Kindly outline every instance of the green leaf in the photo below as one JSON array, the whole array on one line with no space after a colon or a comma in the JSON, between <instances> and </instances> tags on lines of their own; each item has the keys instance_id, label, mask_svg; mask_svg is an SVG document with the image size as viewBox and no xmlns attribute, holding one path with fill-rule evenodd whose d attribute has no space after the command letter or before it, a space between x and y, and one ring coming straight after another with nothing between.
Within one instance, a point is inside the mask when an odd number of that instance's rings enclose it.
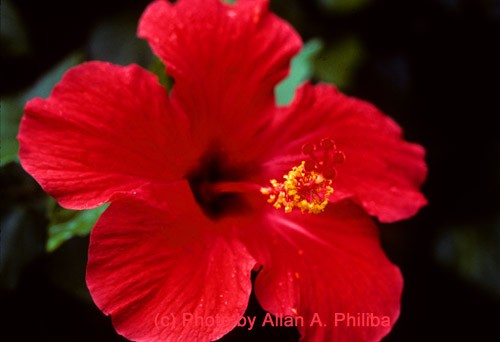
<instances>
[{"instance_id":1,"label":"green leaf","mask_svg":"<svg viewBox=\"0 0 500 342\"><path fill-rule=\"evenodd\" d=\"M319 79L326 82L335 84L339 88L344 89L350 86L353 77L363 57L363 52L362 45L359 40L354 37L348 37L336 42L331 46L321 52L317 57L315 61L315 76Z\"/></svg>"},{"instance_id":2,"label":"green leaf","mask_svg":"<svg viewBox=\"0 0 500 342\"><path fill-rule=\"evenodd\" d=\"M22 107L18 98L13 96L0 99L0 109L1 113L0 118L0 166L6 165L9 162L17 160L19 146L16 138L23 111Z\"/></svg>"},{"instance_id":3,"label":"green leaf","mask_svg":"<svg viewBox=\"0 0 500 342\"><path fill-rule=\"evenodd\" d=\"M23 114L23 109L27 101L36 97L45 97L49 96L52 89L60 80L65 72L71 67L76 65L82 61L82 57L78 54L72 54L48 72L32 86L22 93L16 96L8 96L0 99L0 108L1 112L0 119L0 165L4 165L9 162L18 160L18 151L19 147L17 139L17 135L21 118Z\"/></svg>"},{"instance_id":4,"label":"green leaf","mask_svg":"<svg viewBox=\"0 0 500 342\"><path fill-rule=\"evenodd\" d=\"M46 248L49 253L57 249L61 244L75 236L84 236L88 235L99 217L107 207L107 204L91 210L74 211L61 208L53 199L49 209L49 216L50 220L49 229L49 234Z\"/></svg>"},{"instance_id":5,"label":"green leaf","mask_svg":"<svg viewBox=\"0 0 500 342\"><path fill-rule=\"evenodd\" d=\"M165 66L162 61L158 58L156 57L150 65L148 69L154 74L158 77L158 82L168 90L172 89L174 83L174 79L167 74Z\"/></svg>"},{"instance_id":6,"label":"green leaf","mask_svg":"<svg viewBox=\"0 0 500 342\"><path fill-rule=\"evenodd\" d=\"M319 52L322 48L322 41L315 39L305 43L298 55L293 58L291 62L290 73L286 79L276 86L275 91L276 101L278 105L286 105L291 102L298 86L311 77L313 70L312 60Z\"/></svg>"}]
</instances>

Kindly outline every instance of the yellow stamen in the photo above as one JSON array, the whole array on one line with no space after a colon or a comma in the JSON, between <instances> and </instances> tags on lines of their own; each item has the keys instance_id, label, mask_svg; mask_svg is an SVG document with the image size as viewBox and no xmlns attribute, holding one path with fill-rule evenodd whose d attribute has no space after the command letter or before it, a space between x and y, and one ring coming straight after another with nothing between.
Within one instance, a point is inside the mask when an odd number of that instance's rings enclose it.
<instances>
[{"instance_id":1,"label":"yellow stamen","mask_svg":"<svg viewBox=\"0 0 500 342\"><path fill-rule=\"evenodd\" d=\"M295 207L304 212L316 214L323 212L328 203L328 198L335 191L331 186L333 180L325 178L321 173L313 171L306 171L304 165L304 161L298 166L294 167L288 174L283 176L284 181L281 183L274 179L270 181L272 187L265 188L261 188L261 193L269 196L268 202L278 209L284 208L285 213L290 213Z\"/></svg>"}]
</instances>

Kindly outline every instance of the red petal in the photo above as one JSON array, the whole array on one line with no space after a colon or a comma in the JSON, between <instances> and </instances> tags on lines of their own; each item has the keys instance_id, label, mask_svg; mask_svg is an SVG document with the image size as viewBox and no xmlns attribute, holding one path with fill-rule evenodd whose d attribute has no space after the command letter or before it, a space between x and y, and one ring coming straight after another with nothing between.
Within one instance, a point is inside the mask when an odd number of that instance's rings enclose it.
<instances>
[{"instance_id":1,"label":"red petal","mask_svg":"<svg viewBox=\"0 0 500 342\"><path fill-rule=\"evenodd\" d=\"M46 191L57 199L63 206L75 209L95 207L107 201L117 192L131 192L148 181L180 178L187 167L190 157L185 148L185 128L181 117L170 104L165 89L160 86L155 76L135 65L124 67L98 62L92 62L70 69L46 100L38 98L27 103L19 134L20 146L20 158L24 168L33 175Z\"/></svg>"},{"instance_id":2,"label":"red petal","mask_svg":"<svg viewBox=\"0 0 500 342\"><path fill-rule=\"evenodd\" d=\"M301 154L301 146L306 143L317 143L324 138L330 138L334 140L338 148L346 154L346 161L337 167L338 175L333 184L335 192L331 199L336 201L349 197L364 207L369 214L377 216L381 221L390 222L410 217L426 204L426 200L420 192L419 188L426 176L427 169L424 160L424 150L421 146L403 141L400 127L393 121L369 103L343 95L332 86L322 85L316 86L306 85L299 90L295 100L275 122L270 134L275 141L268 166L267 175L271 178L280 177L306 157Z\"/></svg>"},{"instance_id":3,"label":"red petal","mask_svg":"<svg viewBox=\"0 0 500 342\"><path fill-rule=\"evenodd\" d=\"M160 0L149 6L142 17L138 34L149 41L155 53L165 62L167 70L175 79L172 97L191 117L196 126L195 130L202 143L215 139L222 143L228 142L226 148L239 151L241 146L248 145L253 134L267 123L274 112L274 89L277 83L285 77L288 72L290 59L301 47L301 40L297 33L285 22L268 12L268 0L239 1L233 6L223 4L218 0L179 0L174 4Z\"/></svg>"},{"instance_id":4,"label":"red petal","mask_svg":"<svg viewBox=\"0 0 500 342\"><path fill-rule=\"evenodd\" d=\"M219 338L234 328L244 313L251 290L250 272L255 263L240 242L218 236L219 227L204 217L194 202L187 183L183 182L174 185L154 187L156 198L150 199L151 203L128 199L114 201L100 219L92 231L87 270L87 283L96 305L105 313L111 315L115 327L120 334L135 341L207 341Z\"/></svg>"},{"instance_id":5,"label":"red petal","mask_svg":"<svg viewBox=\"0 0 500 342\"><path fill-rule=\"evenodd\" d=\"M313 215L297 213L287 214L275 211L269 216L267 230L259 230L256 237L246 239L255 243L249 250L257 256L263 267L256 280L255 289L257 297L264 309L276 316L290 315L303 317L303 324L297 324L304 339L310 341L378 341L389 332L399 316L401 294L403 282L398 268L391 264L381 249L376 228L370 218L358 207L345 201L329 206L326 212L320 215ZM355 323L348 326L346 321L340 321L341 314L354 316ZM366 319L368 314L376 318L371 321ZM362 314L365 320L361 321Z\"/></svg>"}]
</instances>

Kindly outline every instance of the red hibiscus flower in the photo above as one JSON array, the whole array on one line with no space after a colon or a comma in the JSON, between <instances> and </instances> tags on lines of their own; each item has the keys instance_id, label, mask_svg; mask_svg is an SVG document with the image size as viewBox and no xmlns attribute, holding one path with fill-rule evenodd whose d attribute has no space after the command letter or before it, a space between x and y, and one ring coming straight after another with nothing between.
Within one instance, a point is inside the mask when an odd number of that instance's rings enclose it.
<instances>
[{"instance_id":1,"label":"red hibiscus flower","mask_svg":"<svg viewBox=\"0 0 500 342\"><path fill-rule=\"evenodd\" d=\"M371 215L387 223L413 216L426 202L418 189L426 174L422 147L402 141L400 127L370 104L344 95L331 86L303 84L289 107L276 107L273 93L276 84L286 76L291 57L302 47L298 34L285 22L268 12L268 0L241 0L233 7L214 0L181 0L173 4L161 0L149 5L141 20L138 35L147 39L176 82L170 95L151 73L137 66L121 67L102 62L88 62L69 71L47 99L34 99L27 104L19 135L21 160L24 167L64 208L87 209L111 202L91 233L86 283L98 308L111 317L118 333L135 341L197 341L217 339L233 329L244 314L252 287L250 272L259 271L253 288L262 307L275 316L294 316L304 341L376 341L386 335L398 318L402 285L400 271L384 256ZM368 320L369 316L385 320L379 323Z\"/></svg>"}]
</instances>

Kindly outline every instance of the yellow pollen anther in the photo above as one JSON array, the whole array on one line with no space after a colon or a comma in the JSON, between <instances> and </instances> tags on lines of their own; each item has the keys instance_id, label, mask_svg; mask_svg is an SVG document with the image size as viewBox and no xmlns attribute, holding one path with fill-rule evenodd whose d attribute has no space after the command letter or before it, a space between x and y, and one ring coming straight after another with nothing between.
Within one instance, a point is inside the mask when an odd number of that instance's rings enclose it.
<instances>
[{"instance_id":1,"label":"yellow pollen anther","mask_svg":"<svg viewBox=\"0 0 500 342\"><path fill-rule=\"evenodd\" d=\"M328 203L328 198L335 191L331 186L333 180L325 178L322 174L315 171L306 171L304 160L299 166L294 167L288 174L283 176L284 181L281 183L274 179L270 181L272 187L264 188L260 190L262 194L269 196L268 203L272 204L277 209L283 208L286 213L290 213L295 207L304 212L316 214L323 212Z\"/></svg>"}]
</instances>

